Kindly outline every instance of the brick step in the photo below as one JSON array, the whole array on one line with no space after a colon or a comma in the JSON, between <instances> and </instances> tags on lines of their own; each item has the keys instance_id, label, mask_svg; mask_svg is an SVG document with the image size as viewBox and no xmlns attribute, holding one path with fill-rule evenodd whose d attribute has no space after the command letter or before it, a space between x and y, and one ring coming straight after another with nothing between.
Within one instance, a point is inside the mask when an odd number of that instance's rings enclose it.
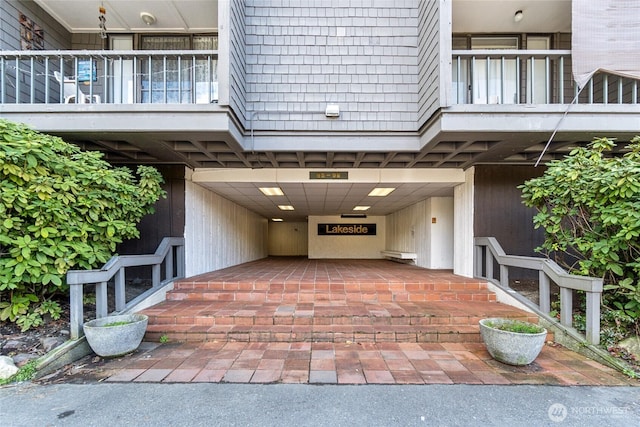
<instances>
[{"instance_id":1,"label":"brick step","mask_svg":"<svg viewBox=\"0 0 640 427\"><path fill-rule=\"evenodd\" d=\"M156 341L165 334L172 341L272 341L387 342L391 341L408 342L479 342L478 320L487 317L506 317L537 322L537 317L509 306L488 302L459 302L453 301L409 303L348 303L320 302L296 304L221 302L167 301L144 311L149 317L146 339Z\"/></svg>"},{"instance_id":2,"label":"brick step","mask_svg":"<svg viewBox=\"0 0 640 427\"><path fill-rule=\"evenodd\" d=\"M174 291L205 291L209 290L216 291L254 291L284 293L313 292L319 293L334 292L352 293L357 292L369 293L374 292L412 292L453 291L470 291L474 290L487 291L487 282L469 279L464 281L448 281L444 280L432 281L404 281L376 282L371 280L360 282L332 282L268 281L248 281L244 282L226 281L179 281L174 284Z\"/></svg>"},{"instance_id":3,"label":"brick step","mask_svg":"<svg viewBox=\"0 0 640 427\"><path fill-rule=\"evenodd\" d=\"M166 336L170 341L191 342L214 341L269 342L367 342L371 343L392 342L481 342L479 328L472 326L458 326L454 328L447 326L380 326L322 325L307 326L303 325L254 326L236 325L205 327L207 326L175 325L169 331L161 325L149 325L144 339L151 341L159 341L161 336Z\"/></svg>"},{"instance_id":4,"label":"brick step","mask_svg":"<svg viewBox=\"0 0 640 427\"><path fill-rule=\"evenodd\" d=\"M496 301L495 294L486 290L464 290L408 292L403 291L369 292L332 291L328 292L308 291L289 292L275 291L243 291L197 290L175 289L167 294L167 300L174 301L231 301L256 302L281 302L296 303L320 301L374 302L406 302L429 301Z\"/></svg>"}]
</instances>

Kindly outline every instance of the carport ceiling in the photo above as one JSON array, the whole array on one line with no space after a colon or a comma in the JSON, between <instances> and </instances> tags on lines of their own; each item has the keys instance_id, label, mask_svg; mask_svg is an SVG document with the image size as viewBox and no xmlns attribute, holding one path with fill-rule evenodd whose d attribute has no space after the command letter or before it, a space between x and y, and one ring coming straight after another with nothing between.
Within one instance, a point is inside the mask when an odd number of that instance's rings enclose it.
<instances>
[{"instance_id":1,"label":"carport ceiling","mask_svg":"<svg viewBox=\"0 0 640 427\"><path fill-rule=\"evenodd\" d=\"M311 215L365 214L369 216L381 216L389 214L430 197L453 196L453 188L451 184L433 183L387 183L383 184L363 183L294 183L280 184L233 182L199 183L204 187L266 218L280 218L286 221L303 221ZM367 196L371 190L379 186L396 188L392 193L384 197ZM283 190L285 196L266 196L258 189L262 186L279 187ZM278 205L290 205L294 207L294 211L279 210ZM354 206L371 206L367 211L354 211Z\"/></svg>"},{"instance_id":2,"label":"carport ceiling","mask_svg":"<svg viewBox=\"0 0 640 427\"><path fill-rule=\"evenodd\" d=\"M426 179L417 183L415 177L411 177L404 182L385 180L370 180L370 182L333 180L316 182L302 179L297 182L274 181L262 180L257 175L252 182L245 180L231 181L206 179L201 176L194 176L196 183L268 219L280 218L286 221L305 221L308 216L321 215L362 214L369 216L385 216L431 197L452 197L454 186L460 184L458 174L447 181L430 182ZM388 195L383 197L368 196L372 189L381 187L396 189ZM279 187L285 195L279 196L267 196L260 191L260 187ZM294 211L279 210L278 205L293 205ZM371 206L366 211L354 211L355 206Z\"/></svg>"}]
</instances>

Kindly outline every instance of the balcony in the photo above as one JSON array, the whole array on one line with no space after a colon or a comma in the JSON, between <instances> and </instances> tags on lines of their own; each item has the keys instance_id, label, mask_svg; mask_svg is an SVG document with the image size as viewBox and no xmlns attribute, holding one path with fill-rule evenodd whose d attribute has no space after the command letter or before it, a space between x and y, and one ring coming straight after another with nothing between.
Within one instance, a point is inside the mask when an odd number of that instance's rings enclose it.
<instances>
[{"instance_id":1,"label":"balcony","mask_svg":"<svg viewBox=\"0 0 640 427\"><path fill-rule=\"evenodd\" d=\"M572 104L638 104L638 81L607 74L596 74L581 91L574 82L571 73L571 50L453 50L452 55L452 96L453 104Z\"/></svg>"},{"instance_id":2,"label":"balcony","mask_svg":"<svg viewBox=\"0 0 640 427\"><path fill-rule=\"evenodd\" d=\"M122 104L201 104L216 103L218 99L218 51L5 51L0 53L0 104L50 104L89 103ZM452 55L452 104L595 104L638 104L638 81L606 74L597 74L580 93L571 76L571 51L564 50L453 50Z\"/></svg>"},{"instance_id":3,"label":"balcony","mask_svg":"<svg viewBox=\"0 0 640 427\"><path fill-rule=\"evenodd\" d=\"M185 51L75 51L5 51L0 53L0 104L71 104L75 103L136 104L203 104L216 103L218 99L218 79L217 74L218 52L193 50Z\"/></svg>"}]
</instances>

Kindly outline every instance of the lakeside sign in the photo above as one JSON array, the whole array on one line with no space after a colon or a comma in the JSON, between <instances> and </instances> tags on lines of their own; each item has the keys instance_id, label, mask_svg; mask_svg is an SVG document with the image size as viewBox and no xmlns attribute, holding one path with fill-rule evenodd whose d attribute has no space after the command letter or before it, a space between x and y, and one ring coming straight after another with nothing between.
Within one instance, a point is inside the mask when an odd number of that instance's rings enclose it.
<instances>
[{"instance_id":1,"label":"lakeside sign","mask_svg":"<svg viewBox=\"0 0 640 427\"><path fill-rule=\"evenodd\" d=\"M376 235L376 223L358 224L346 224L318 224L318 235L346 235L361 236Z\"/></svg>"}]
</instances>

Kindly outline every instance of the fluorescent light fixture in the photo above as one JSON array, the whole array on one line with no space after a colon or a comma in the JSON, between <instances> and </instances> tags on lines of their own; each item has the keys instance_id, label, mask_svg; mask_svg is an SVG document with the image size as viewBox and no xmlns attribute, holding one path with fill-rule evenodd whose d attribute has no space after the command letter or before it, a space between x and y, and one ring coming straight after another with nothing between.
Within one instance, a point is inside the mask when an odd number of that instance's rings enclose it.
<instances>
[{"instance_id":1,"label":"fluorescent light fixture","mask_svg":"<svg viewBox=\"0 0 640 427\"><path fill-rule=\"evenodd\" d=\"M294 210L294 207L290 205L278 205L279 210L292 211Z\"/></svg>"},{"instance_id":2,"label":"fluorescent light fixture","mask_svg":"<svg viewBox=\"0 0 640 427\"><path fill-rule=\"evenodd\" d=\"M370 209L371 206L356 206L352 209L355 211L365 211L369 209Z\"/></svg>"},{"instance_id":3,"label":"fluorescent light fixture","mask_svg":"<svg viewBox=\"0 0 640 427\"><path fill-rule=\"evenodd\" d=\"M388 195L396 189L394 188L385 188L382 187L378 188L374 188L368 195L368 196L375 197L383 197Z\"/></svg>"},{"instance_id":4,"label":"fluorescent light fixture","mask_svg":"<svg viewBox=\"0 0 640 427\"><path fill-rule=\"evenodd\" d=\"M271 220L274 222L283 222L283 219L281 218L272 218Z\"/></svg>"},{"instance_id":5,"label":"fluorescent light fixture","mask_svg":"<svg viewBox=\"0 0 640 427\"><path fill-rule=\"evenodd\" d=\"M259 187L259 189L264 195L269 196L283 196L284 194L282 190L278 187Z\"/></svg>"},{"instance_id":6,"label":"fluorescent light fixture","mask_svg":"<svg viewBox=\"0 0 640 427\"><path fill-rule=\"evenodd\" d=\"M341 214L341 218L367 218L367 215L365 214Z\"/></svg>"}]
</instances>

